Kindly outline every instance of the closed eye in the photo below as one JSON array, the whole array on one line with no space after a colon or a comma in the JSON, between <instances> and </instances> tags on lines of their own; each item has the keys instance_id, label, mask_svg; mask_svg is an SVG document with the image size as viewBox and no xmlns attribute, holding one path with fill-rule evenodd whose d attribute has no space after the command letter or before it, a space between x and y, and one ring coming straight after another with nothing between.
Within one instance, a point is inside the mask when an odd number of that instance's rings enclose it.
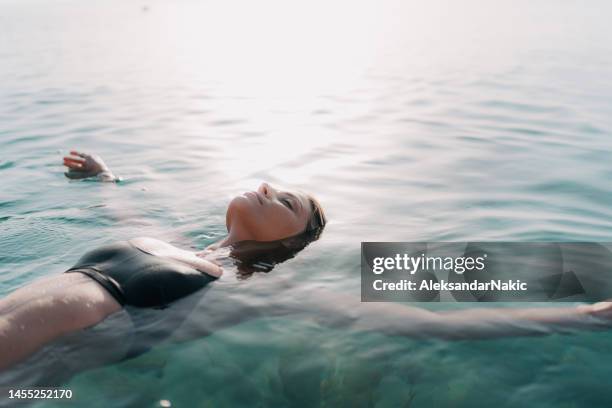
<instances>
[{"instance_id":1,"label":"closed eye","mask_svg":"<svg viewBox=\"0 0 612 408\"><path fill-rule=\"evenodd\" d=\"M292 203L287 199L283 198L278 201L280 201L287 207L293 211L294 208L293 207Z\"/></svg>"}]
</instances>

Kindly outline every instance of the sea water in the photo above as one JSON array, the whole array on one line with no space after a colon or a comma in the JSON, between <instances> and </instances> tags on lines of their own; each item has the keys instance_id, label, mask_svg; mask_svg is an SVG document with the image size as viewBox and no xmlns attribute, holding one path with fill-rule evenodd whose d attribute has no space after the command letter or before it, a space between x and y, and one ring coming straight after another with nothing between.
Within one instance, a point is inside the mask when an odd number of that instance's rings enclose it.
<instances>
[{"instance_id":1,"label":"sea water","mask_svg":"<svg viewBox=\"0 0 612 408\"><path fill-rule=\"evenodd\" d=\"M528 241L609 241L612 237L612 31L609 24L612 4L605 1L408 1L324 2L152 0L143 1L0 0L0 292L2 296L39 277L61 273L88 250L108 242L142 235L157 237L184 248L201 248L224 236L226 205L234 195L256 188L261 181L313 192L324 206L330 222L321 239L268 274L250 279L287 279L295 284L359 296L360 241L456 241L479 240ZM338 407L611 406L609 380L612 333L588 333L529 338L451 342L407 339L322 326L311 318L259 318L206 336L180 340L171 336L127 360L97 366L91 351L121 345L120 323L110 321L97 332L40 357L41 371L52 369L61 358L91 367L64 378L58 386L72 390L74 406L141 406L258 407L271 406ZM117 185L66 180L60 160L71 148L99 154L123 181ZM207 309L205 296L183 324L195 328ZM247 279L237 296L252 297ZM64 406L65 401L45 401L36 406ZM475 306L446 304L445 309Z\"/></svg>"}]
</instances>

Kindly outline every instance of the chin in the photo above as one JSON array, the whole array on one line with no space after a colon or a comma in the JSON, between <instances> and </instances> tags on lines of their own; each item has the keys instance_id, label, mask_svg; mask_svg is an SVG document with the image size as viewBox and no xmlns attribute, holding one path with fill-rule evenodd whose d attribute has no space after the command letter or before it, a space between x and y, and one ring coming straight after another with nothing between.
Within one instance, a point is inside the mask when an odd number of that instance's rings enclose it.
<instances>
[{"instance_id":1,"label":"chin","mask_svg":"<svg viewBox=\"0 0 612 408\"><path fill-rule=\"evenodd\" d=\"M226 227L229 232L231 223L236 216L240 209L244 204L242 202L244 197L240 196L237 196L232 199L228 205L226 212Z\"/></svg>"},{"instance_id":2,"label":"chin","mask_svg":"<svg viewBox=\"0 0 612 408\"><path fill-rule=\"evenodd\" d=\"M249 198L243 195L240 195L233 198L230 202L228 206L227 213L229 214L238 213L242 214L243 213L252 212L253 208L253 204Z\"/></svg>"},{"instance_id":3,"label":"chin","mask_svg":"<svg viewBox=\"0 0 612 408\"><path fill-rule=\"evenodd\" d=\"M229 233L231 228L238 228L241 230L250 230L247 220L255 219L257 215L253 203L246 197L241 195L233 198L229 204L226 213L226 227Z\"/></svg>"}]
</instances>

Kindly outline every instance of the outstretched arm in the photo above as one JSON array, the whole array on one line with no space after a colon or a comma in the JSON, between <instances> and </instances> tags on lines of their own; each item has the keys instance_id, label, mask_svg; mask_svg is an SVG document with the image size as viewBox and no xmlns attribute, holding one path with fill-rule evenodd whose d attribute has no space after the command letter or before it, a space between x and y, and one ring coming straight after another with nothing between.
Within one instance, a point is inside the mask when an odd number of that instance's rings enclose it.
<instances>
[{"instance_id":1,"label":"outstretched arm","mask_svg":"<svg viewBox=\"0 0 612 408\"><path fill-rule=\"evenodd\" d=\"M69 179L80 179L93 177L97 177L99 181L108 182L113 182L118 181L118 178L114 176L108 167L100 157L96 155L92 155L72 150L69 156L65 156L63 160L64 166L68 167L68 171L64 173Z\"/></svg>"},{"instance_id":2,"label":"outstretched arm","mask_svg":"<svg viewBox=\"0 0 612 408\"><path fill-rule=\"evenodd\" d=\"M571 333L579 331L607 330L612 328L612 321L610 311L612 307L612 302L603 302L591 305L527 308L488 308L472 309L443 313L439 315L441 320L440 337L452 339L491 338L546 335L556 333Z\"/></svg>"},{"instance_id":3,"label":"outstretched arm","mask_svg":"<svg viewBox=\"0 0 612 408\"><path fill-rule=\"evenodd\" d=\"M326 292L318 291L309 295L288 297L276 309L274 314L284 314L295 313L310 317L322 325L359 331L374 331L386 334L418 338L438 338L450 340L481 339L545 335L555 333L567 333L585 330L604 330L612 328L612 302L603 302L592 305L585 305L565 307L515 308L487 308L469 309L446 312L435 312L398 303L362 303L358 298Z\"/></svg>"}]
</instances>

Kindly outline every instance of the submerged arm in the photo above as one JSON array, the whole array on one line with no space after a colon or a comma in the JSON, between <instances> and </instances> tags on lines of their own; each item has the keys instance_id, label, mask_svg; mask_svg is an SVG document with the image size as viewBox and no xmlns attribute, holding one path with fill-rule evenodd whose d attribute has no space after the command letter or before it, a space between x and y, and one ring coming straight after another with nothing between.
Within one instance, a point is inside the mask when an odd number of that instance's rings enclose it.
<instances>
[{"instance_id":1,"label":"submerged arm","mask_svg":"<svg viewBox=\"0 0 612 408\"><path fill-rule=\"evenodd\" d=\"M556 333L570 333L578 331L585 331L604 330L612 328L612 321L608 315L612 303L602 302L592 305L527 308L490 308L472 309L442 313L438 316L441 317L444 336L450 339L491 338L544 335Z\"/></svg>"},{"instance_id":2,"label":"submerged arm","mask_svg":"<svg viewBox=\"0 0 612 408\"><path fill-rule=\"evenodd\" d=\"M319 291L305 296L286 298L282 305L278 305L274 314L283 314L294 313L306 315L323 325L338 328L345 328L357 331L376 331L384 334L420 338L438 338L450 340L480 339L543 335L555 333L566 333L581 330L602 330L612 328L612 303L604 302L593 305L583 305L575 307L507 308L489 308L461 310L446 312L433 312L421 308L395 303L365 303L354 297Z\"/></svg>"},{"instance_id":3,"label":"submerged arm","mask_svg":"<svg viewBox=\"0 0 612 408\"><path fill-rule=\"evenodd\" d=\"M374 332L392 336L399 336L424 339L465 340L489 339L511 337L535 336L591 330L604 330L612 328L612 302L603 302L592 305L582 305L575 307L507 308L489 308L471 309L443 312L435 312L401 303L361 302L359 298L315 288L299 289L289 281L275 280L274 284L270 281L250 282L239 290L239 285L228 285L225 290L214 288L206 293L201 312L196 310L197 324L186 324L173 337L178 341L199 338L258 318L275 317L293 317L314 321L322 326L358 332Z\"/></svg>"}]
</instances>

